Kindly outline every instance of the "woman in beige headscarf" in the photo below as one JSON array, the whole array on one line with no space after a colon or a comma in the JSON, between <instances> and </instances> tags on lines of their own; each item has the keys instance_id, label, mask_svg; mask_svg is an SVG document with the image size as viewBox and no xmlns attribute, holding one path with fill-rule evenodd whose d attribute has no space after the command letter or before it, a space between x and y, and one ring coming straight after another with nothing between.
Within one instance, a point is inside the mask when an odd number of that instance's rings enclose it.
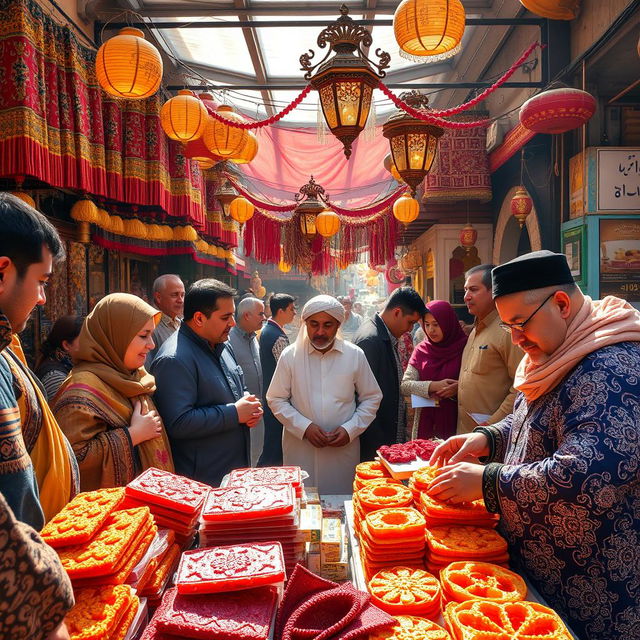
<instances>
[{"instance_id":1,"label":"woman in beige headscarf","mask_svg":"<svg viewBox=\"0 0 640 640\"><path fill-rule=\"evenodd\" d=\"M154 346L152 334L161 314L135 295L120 293L108 295L100 301L86 319L80 334L79 349L74 358L74 368L53 401L54 412L76 455L80 470L80 484L83 491L125 485L144 469L152 467L173 471L173 463L168 440L161 420L150 397L155 390L155 380L143 367L146 355Z\"/></svg>"}]
</instances>

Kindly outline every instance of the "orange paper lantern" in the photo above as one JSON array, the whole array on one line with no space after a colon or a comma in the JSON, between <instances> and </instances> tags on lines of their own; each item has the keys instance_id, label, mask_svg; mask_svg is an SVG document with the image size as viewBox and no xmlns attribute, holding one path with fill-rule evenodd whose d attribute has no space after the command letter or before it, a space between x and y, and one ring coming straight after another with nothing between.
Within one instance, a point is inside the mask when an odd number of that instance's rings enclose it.
<instances>
[{"instance_id":1,"label":"orange paper lantern","mask_svg":"<svg viewBox=\"0 0 640 640\"><path fill-rule=\"evenodd\" d=\"M577 17L580 7L580 0L520 0L520 3L527 9L533 13L541 17L556 20L571 20Z\"/></svg>"},{"instance_id":2,"label":"orange paper lantern","mask_svg":"<svg viewBox=\"0 0 640 640\"><path fill-rule=\"evenodd\" d=\"M238 154L237 156L230 158L231 162L238 164L244 164L249 163L256 157L258 150L258 144L257 137L249 131L247 131L247 140L244 146Z\"/></svg>"},{"instance_id":3,"label":"orange paper lantern","mask_svg":"<svg viewBox=\"0 0 640 640\"><path fill-rule=\"evenodd\" d=\"M182 142L186 142L197 139L201 136L210 117L202 101L196 97L192 91L186 90L180 90L176 96L168 100L162 107L160 113L160 118L163 129L169 138Z\"/></svg>"},{"instance_id":4,"label":"orange paper lantern","mask_svg":"<svg viewBox=\"0 0 640 640\"><path fill-rule=\"evenodd\" d=\"M98 50L95 63L97 80L104 91L110 95L120 98L137 99L147 98L155 94L159 87L162 79L163 67L162 59L157 49L145 39L142 31L132 27L125 27L114 37L105 42Z\"/></svg>"},{"instance_id":5,"label":"orange paper lantern","mask_svg":"<svg viewBox=\"0 0 640 640\"><path fill-rule=\"evenodd\" d=\"M406 225L417 219L419 215L419 205L418 201L410 196L409 194L405 193L393 204L393 213L397 220Z\"/></svg>"},{"instance_id":6,"label":"orange paper lantern","mask_svg":"<svg viewBox=\"0 0 640 640\"><path fill-rule=\"evenodd\" d=\"M211 153L224 159L238 158L248 142L248 132L243 129L230 126L211 117L208 122L203 135L203 141ZM244 122L243 117L234 112L232 107L228 105L222 105L216 110L220 115L226 119L238 122Z\"/></svg>"},{"instance_id":7,"label":"orange paper lantern","mask_svg":"<svg viewBox=\"0 0 640 640\"><path fill-rule=\"evenodd\" d=\"M459 238L461 246L465 248L468 253L475 244L477 240L477 230L469 223L467 223L460 232Z\"/></svg>"},{"instance_id":8,"label":"orange paper lantern","mask_svg":"<svg viewBox=\"0 0 640 640\"><path fill-rule=\"evenodd\" d=\"M103 219L98 208L95 203L88 199L80 199L72 207L70 212L71 218L78 222L85 222L94 224L98 224Z\"/></svg>"},{"instance_id":9,"label":"orange paper lantern","mask_svg":"<svg viewBox=\"0 0 640 640\"><path fill-rule=\"evenodd\" d=\"M247 222L253 216L255 209L254 205L245 198L241 197L237 197L229 204L229 215L241 225Z\"/></svg>"},{"instance_id":10,"label":"orange paper lantern","mask_svg":"<svg viewBox=\"0 0 640 640\"><path fill-rule=\"evenodd\" d=\"M317 215L315 222L316 231L324 237L331 237L338 233L340 226L340 221L338 215L332 211L328 210L322 212Z\"/></svg>"}]
</instances>

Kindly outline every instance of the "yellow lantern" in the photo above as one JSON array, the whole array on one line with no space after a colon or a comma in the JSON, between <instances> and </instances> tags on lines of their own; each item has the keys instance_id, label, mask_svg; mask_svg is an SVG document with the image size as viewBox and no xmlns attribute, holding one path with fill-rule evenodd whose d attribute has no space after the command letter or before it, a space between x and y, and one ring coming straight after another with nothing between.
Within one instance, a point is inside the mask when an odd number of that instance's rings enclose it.
<instances>
[{"instance_id":1,"label":"yellow lantern","mask_svg":"<svg viewBox=\"0 0 640 640\"><path fill-rule=\"evenodd\" d=\"M238 157L247 143L248 135L248 130L230 126L210 116L203 134L203 141L211 153L224 159L230 159ZM216 111L225 119L243 123L244 119L238 114L234 112L232 107L228 105L221 105Z\"/></svg>"},{"instance_id":2,"label":"yellow lantern","mask_svg":"<svg viewBox=\"0 0 640 640\"><path fill-rule=\"evenodd\" d=\"M209 118L208 112L202 101L198 99L192 91L186 90L180 90L176 96L168 100L162 107L160 113L160 118L163 129L169 138L185 143L201 137Z\"/></svg>"},{"instance_id":3,"label":"yellow lantern","mask_svg":"<svg viewBox=\"0 0 640 640\"><path fill-rule=\"evenodd\" d=\"M14 191L10 194L21 200L33 208L36 208L36 204L34 199L27 193L23 191Z\"/></svg>"},{"instance_id":4,"label":"yellow lantern","mask_svg":"<svg viewBox=\"0 0 640 640\"><path fill-rule=\"evenodd\" d=\"M178 241L195 242L199 239L196 230L192 226L188 225L186 226L180 226L173 228L173 240Z\"/></svg>"},{"instance_id":5,"label":"yellow lantern","mask_svg":"<svg viewBox=\"0 0 640 640\"><path fill-rule=\"evenodd\" d=\"M419 205L418 201L410 196L409 194L405 193L393 204L393 213L396 219L406 225L416 220L419 215Z\"/></svg>"},{"instance_id":6,"label":"yellow lantern","mask_svg":"<svg viewBox=\"0 0 640 640\"><path fill-rule=\"evenodd\" d=\"M292 269L292 265L288 263L283 259L285 258L281 258L278 264L278 268L281 272L286 273L287 273Z\"/></svg>"},{"instance_id":7,"label":"yellow lantern","mask_svg":"<svg viewBox=\"0 0 640 640\"><path fill-rule=\"evenodd\" d=\"M247 130L247 140L244 146L237 156L230 158L231 162L238 164L250 163L255 157L258 151L258 144L257 137L251 132Z\"/></svg>"},{"instance_id":8,"label":"yellow lantern","mask_svg":"<svg viewBox=\"0 0 640 640\"><path fill-rule=\"evenodd\" d=\"M96 223L98 226L104 229L109 229L111 222L109 214L104 208L98 208L99 219Z\"/></svg>"},{"instance_id":9,"label":"yellow lantern","mask_svg":"<svg viewBox=\"0 0 640 640\"><path fill-rule=\"evenodd\" d=\"M253 216L255 209L254 205L245 198L241 197L237 197L229 204L229 215L241 225L247 222Z\"/></svg>"},{"instance_id":10,"label":"yellow lantern","mask_svg":"<svg viewBox=\"0 0 640 640\"><path fill-rule=\"evenodd\" d=\"M124 231L124 235L129 237L141 239L147 239L147 225L146 225L138 219L134 218L135 219L127 219L123 220Z\"/></svg>"},{"instance_id":11,"label":"yellow lantern","mask_svg":"<svg viewBox=\"0 0 640 640\"><path fill-rule=\"evenodd\" d=\"M520 3L527 9L533 13L541 17L556 20L571 20L577 17L580 9L580 0L520 0Z\"/></svg>"},{"instance_id":12,"label":"yellow lantern","mask_svg":"<svg viewBox=\"0 0 640 640\"><path fill-rule=\"evenodd\" d=\"M396 181L402 183L403 180L396 167L394 163L392 158L392 154L387 154L384 159L383 163L385 168L392 176Z\"/></svg>"},{"instance_id":13,"label":"yellow lantern","mask_svg":"<svg viewBox=\"0 0 640 640\"><path fill-rule=\"evenodd\" d=\"M146 235L147 239L158 242L162 240L162 230L159 224L150 224L146 226Z\"/></svg>"},{"instance_id":14,"label":"yellow lantern","mask_svg":"<svg viewBox=\"0 0 640 640\"><path fill-rule=\"evenodd\" d=\"M394 34L400 49L400 56L415 62L428 62L444 60L453 56L459 52L465 28L465 10L460 0L403 0L396 9L393 20Z\"/></svg>"},{"instance_id":15,"label":"yellow lantern","mask_svg":"<svg viewBox=\"0 0 640 640\"><path fill-rule=\"evenodd\" d=\"M328 238L334 236L340 230L340 221L338 216L334 211L327 210L318 214L315 221L315 226L318 233L324 237Z\"/></svg>"},{"instance_id":16,"label":"yellow lantern","mask_svg":"<svg viewBox=\"0 0 640 640\"><path fill-rule=\"evenodd\" d=\"M94 224L98 224L102 218L98 208L95 203L88 199L80 199L72 207L70 212L71 218L78 222L85 222Z\"/></svg>"},{"instance_id":17,"label":"yellow lantern","mask_svg":"<svg viewBox=\"0 0 640 640\"><path fill-rule=\"evenodd\" d=\"M132 27L125 27L114 37L105 42L98 50L95 63L97 80L104 91L110 95L120 98L137 99L148 98L156 93L162 80L163 68L162 59L157 49L145 39L142 31Z\"/></svg>"}]
</instances>

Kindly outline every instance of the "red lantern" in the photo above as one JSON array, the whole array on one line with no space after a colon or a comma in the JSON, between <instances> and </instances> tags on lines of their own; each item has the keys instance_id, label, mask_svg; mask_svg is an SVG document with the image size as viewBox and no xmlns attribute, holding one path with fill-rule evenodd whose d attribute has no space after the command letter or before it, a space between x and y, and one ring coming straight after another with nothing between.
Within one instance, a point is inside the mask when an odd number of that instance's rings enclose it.
<instances>
[{"instance_id":1,"label":"red lantern","mask_svg":"<svg viewBox=\"0 0 640 640\"><path fill-rule=\"evenodd\" d=\"M221 161L222 159L211 152L206 146L201 138L188 142L183 147L183 155L187 158L195 160L201 163L209 164L210 161L214 164Z\"/></svg>"},{"instance_id":2,"label":"red lantern","mask_svg":"<svg viewBox=\"0 0 640 640\"><path fill-rule=\"evenodd\" d=\"M524 187L520 186L516 190L515 194L511 201L511 210L512 214L518 221L520 225L521 229L526 221L526 217L531 213L533 206L533 202L531 198Z\"/></svg>"},{"instance_id":3,"label":"red lantern","mask_svg":"<svg viewBox=\"0 0 640 640\"><path fill-rule=\"evenodd\" d=\"M546 91L533 97L524 103L519 112L520 123L526 128L537 133L560 134L577 128L585 124L594 115L597 105L595 98L590 94L582 90L571 88L563 88Z\"/></svg>"},{"instance_id":4,"label":"red lantern","mask_svg":"<svg viewBox=\"0 0 640 640\"><path fill-rule=\"evenodd\" d=\"M465 248L468 253L472 247L474 247L477 240L477 230L468 222L461 230L459 235L460 245Z\"/></svg>"}]
</instances>

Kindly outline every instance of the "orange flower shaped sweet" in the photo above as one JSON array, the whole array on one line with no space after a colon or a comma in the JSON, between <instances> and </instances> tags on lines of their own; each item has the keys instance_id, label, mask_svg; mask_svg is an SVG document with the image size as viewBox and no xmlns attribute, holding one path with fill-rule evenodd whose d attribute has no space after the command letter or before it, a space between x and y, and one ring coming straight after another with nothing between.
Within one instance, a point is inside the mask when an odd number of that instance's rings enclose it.
<instances>
[{"instance_id":1,"label":"orange flower shaped sweet","mask_svg":"<svg viewBox=\"0 0 640 640\"><path fill-rule=\"evenodd\" d=\"M410 490L402 484L380 484L376 483L364 487L358 491L358 498L359 504L363 511L368 512L387 507L409 507L413 502L413 497Z\"/></svg>"},{"instance_id":2,"label":"orange flower shaped sweet","mask_svg":"<svg viewBox=\"0 0 640 640\"><path fill-rule=\"evenodd\" d=\"M425 527L425 519L417 510L409 507L402 507L398 508L389 508L377 510L367 514L366 519L367 530L370 536L374 539L398 538L402 539L411 538L424 535Z\"/></svg>"},{"instance_id":3,"label":"orange flower shaped sweet","mask_svg":"<svg viewBox=\"0 0 640 640\"><path fill-rule=\"evenodd\" d=\"M412 482L416 489L427 490L439 472L439 468L427 466L420 469L413 474L411 478Z\"/></svg>"},{"instance_id":4,"label":"orange flower shaped sweet","mask_svg":"<svg viewBox=\"0 0 640 640\"><path fill-rule=\"evenodd\" d=\"M561 619L552 609L534 602L493 602L482 600L472 600L468 602L447 604L444 614L445 620L457 638L463 640L570 640L571 636Z\"/></svg>"},{"instance_id":5,"label":"orange flower shaped sweet","mask_svg":"<svg viewBox=\"0 0 640 640\"><path fill-rule=\"evenodd\" d=\"M355 469L355 476L361 479L368 479L389 477L389 474L380 461L367 461L358 464Z\"/></svg>"},{"instance_id":6,"label":"orange flower shaped sweet","mask_svg":"<svg viewBox=\"0 0 640 640\"><path fill-rule=\"evenodd\" d=\"M450 601L463 602L469 600L478 599L494 601L520 601L525 599L527 592L526 584L520 576L509 570L491 563L466 561L468 562L453 562L443 569L440 574L440 579L445 597Z\"/></svg>"},{"instance_id":7,"label":"orange flower shaped sweet","mask_svg":"<svg viewBox=\"0 0 640 640\"><path fill-rule=\"evenodd\" d=\"M429 618L437 617L440 610L441 588L440 584L436 577L424 570L402 566L398 566L390 568L383 569L374 575L369 582L368 589L371 594L373 603L381 609L392 614L422 615Z\"/></svg>"},{"instance_id":8,"label":"orange flower shaped sweet","mask_svg":"<svg viewBox=\"0 0 640 640\"><path fill-rule=\"evenodd\" d=\"M428 549L439 556L462 559L479 559L492 556L498 556L507 552L507 541L493 529L468 525L433 526L426 530Z\"/></svg>"},{"instance_id":9,"label":"orange flower shaped sweet","mask_svg":"<svg viewBox=\"0 0 640 640\"><path fill-rule=\"evenodd\" d=\"M388 630L380 631L369 636L369 640L451 640L450 634L439 625L432 621L421 617L404 615L394 616L397 622L395 626Z\"/></svg>"},{"instance_id":10,"label":"orange flower shaped sweet","mask_svg":"<svg viewBox=\"0 0 640 640\"><path fill-rule=\"evenodd\" d=\"M464 502L457 504L450 504L439 500L430 496L422 491L420 500L423 512L427 517L431 516L436 517L466 521L481 519L496 519L499 517L495 514L491 514L487 511L484 500L480 499L469 502Z\"/></svg>"}]
</instances>

